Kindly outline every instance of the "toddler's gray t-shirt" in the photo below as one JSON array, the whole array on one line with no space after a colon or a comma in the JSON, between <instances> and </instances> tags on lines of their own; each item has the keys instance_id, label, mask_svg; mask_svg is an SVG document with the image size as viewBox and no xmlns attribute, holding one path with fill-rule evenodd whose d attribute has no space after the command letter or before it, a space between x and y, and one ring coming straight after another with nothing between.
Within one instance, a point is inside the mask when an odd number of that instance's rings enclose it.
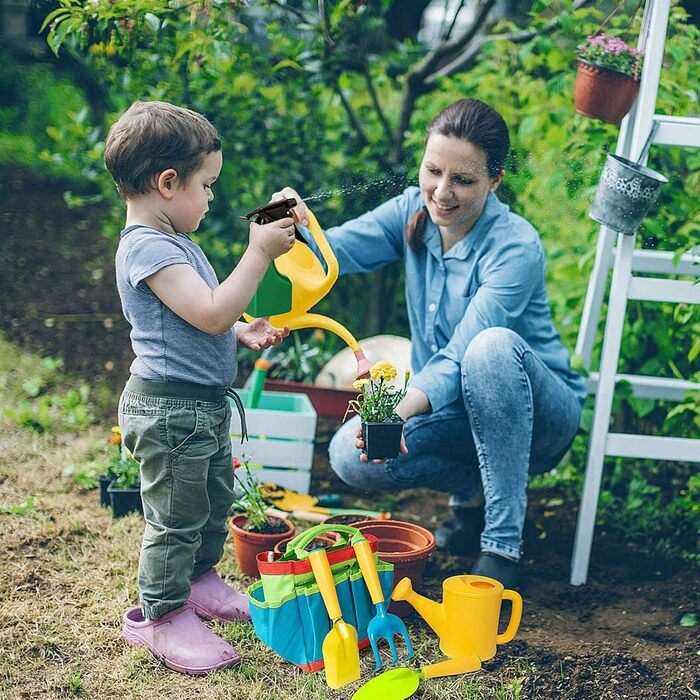
<instances>
[{"instance_id":1,"label":"toddler's gray t-shirt","mask_svg":"<svg viewBox=\"0 0 700 700\"><path fill-rule=\"evenodd\" d=\"M116 257L116 271L117 285L125 317L132 327L131 334L132 347L136 357L130 368L131 373L146 380L165 381L184 381L213 386L229 386L237 374L236 339L233 329L215 336L199 330L180 317L163 304L143 280L166 266L177 264L190 264L212 290L219 284L214 271L200 247L185 234L170 234L141 226L130 226L122 231Z\"/></svg>"}]
</instances>

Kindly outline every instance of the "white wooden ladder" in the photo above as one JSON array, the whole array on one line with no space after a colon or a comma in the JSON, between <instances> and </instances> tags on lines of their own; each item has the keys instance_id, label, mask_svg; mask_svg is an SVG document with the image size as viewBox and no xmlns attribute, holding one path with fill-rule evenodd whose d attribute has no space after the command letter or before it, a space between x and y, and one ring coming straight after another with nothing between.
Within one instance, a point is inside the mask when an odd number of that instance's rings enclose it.
<instances>
[{"instance_id":1,"label":"white wooden ladder","mask_svg":"<svg viewBox=\"0 0 700 700\"><path fill-rule=\"evenodd\" d=\"M629 381L635 397L680 401L689 390L700 389L700 384L675 379L617 374L626 308L628 299L657 302L700 303L700 284L693 284L694 280L667 279L661 276L700 276L700 257L686 254L675 264L672 252L635 249L636 236L619 234L602 225L598 238L594 265L589 282L576 349L588 370L607 285L608 273L612 265L612 276L599 372L590 373L589 392L596 394L590 442L571 565L571 584L580 585L586 583L604 460L606 456L700 462L700 440L610 432L609 428L615 383L620 380ZM638 47L646 51L638 98L629 115L623 120L615 153L634 161L638 159L654 122L659 123L651 145L700 147L700 117L675 117L655 114L656 102L669 16L670 0L647 0L645 7ZM632 276L634 272L659 275L655 277Z\"/></svg>"}]
</instances>

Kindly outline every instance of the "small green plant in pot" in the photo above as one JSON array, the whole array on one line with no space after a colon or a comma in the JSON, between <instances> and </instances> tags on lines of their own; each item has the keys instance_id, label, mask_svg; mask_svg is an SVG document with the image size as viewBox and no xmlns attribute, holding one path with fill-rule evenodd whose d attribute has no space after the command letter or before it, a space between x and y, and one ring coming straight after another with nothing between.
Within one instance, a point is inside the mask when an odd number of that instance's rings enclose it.
<instances>
[{"instance_id":1,"label":"small green plant in pot","mask_svg":"<svg viewBox=\"0 0 700 700\"><path fill-rule=\"evenodd\" d=\"M112 430L113 434L110 440L110 447L114 446L118 448L108 462L108 472L102 477L110 480L107 488L113 517L118 518L133 512L144 512L140 492L140 465L122 444L120 429L116 426Z\"/></svg>"},{"instance_id":2,"label":"small green plant in pot","mask_svg":"<svg viewBox=\"0 0 700 700\"><path fill-rule=\"evenodd\" d=\"M630 46L620 38L604 34L596 34L587 37L585 42L578 46L577 55L578 66L575 87L575 108L578 113L610 123L618 124L631 107L638 93L643 52Z\"/></svg>"},{"instance_id":3,"label":"small green plant in pot","mask_svg":"<svg viewBox=\"0 0 700 700\"><path fill-rule=\"evenodd\" d=\"M234 456L233 463L234 477L243 494L234 502L231 510L233 514L229 521L229 529L233 538L238 567L244 573L253 577L258 577L257 556L263 552L271 552L279 541L289 538L295 533L295 526L287 520L268 514L268 506L265 502L259 485L251 473L249 460L243 456L243 464Z\"/></svg>"},{"instance_id":4,"label":"small green plant in pot","mask_svg":"<svg viewBox=\"0 0 700 700\"><path fill-rule=\"evenodd\" d=\"M357 380L353 385L360 393L356 399L349 402L348 411L360 415L363 440L365 445L363 451L369 459L383 459L396 457L399 453L404 422L395 412L396 407L406 394L410 371L405 371L403 388L399 389L392 384L397 375L397 370L390 362L383 360L374 364L370 369L370 378Z\"/></svg>"}]
</instances>

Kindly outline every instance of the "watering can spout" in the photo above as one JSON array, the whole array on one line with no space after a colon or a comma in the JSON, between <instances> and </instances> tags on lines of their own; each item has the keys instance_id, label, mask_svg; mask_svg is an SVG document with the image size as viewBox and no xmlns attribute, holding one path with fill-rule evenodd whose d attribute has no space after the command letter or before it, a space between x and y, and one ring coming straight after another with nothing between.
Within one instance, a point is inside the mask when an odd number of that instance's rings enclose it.
<instances>
[{"instance_id":1,"label":"watering can spout","mask_svg":"<svg viewBox=\"0 0 700 700\"><path fill-rule=\"evenodd\" d=\"M357 350L354 351L354 355L357 361L357 371L356 378L359 379L364 378L369 376L371 364L364 354L361 348L358 346Z\"/></svg>"},{"instance_id":2,"label":"watering can spout","mask_svg":"<svg viewBox=\"0 0 700 700\"><path fill-rule=\"evenodd\" d=\"M412 605L419 614L436 633L440 638L447 632L448 622L445 603L438 603L416 593L412 588L410 578L404 577L397 585L394 589L391 595L391 599L395 601L405 601Z\"/></svg>"}]
</instances>

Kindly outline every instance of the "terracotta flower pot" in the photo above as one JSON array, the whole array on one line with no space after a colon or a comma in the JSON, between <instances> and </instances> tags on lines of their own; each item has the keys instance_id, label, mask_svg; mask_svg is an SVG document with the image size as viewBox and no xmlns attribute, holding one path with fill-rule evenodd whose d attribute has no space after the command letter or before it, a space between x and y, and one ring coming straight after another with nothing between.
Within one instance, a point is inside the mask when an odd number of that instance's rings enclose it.
<instances>
[{"instance_id":1,"label":"terracotta flower pot","mask_svg":"<svg viewBox=\"0 0 700 700\"><path fill-rule=\"evenodd\" d=\"M363 438L365 445L363 452L367 455L368 459L383 459L394 458L398 456L400 449L400 443L404 422L399 419L395 421L379 422L362 422L361 426Z\"/></svg>"},{"instance_id":2,"label":"terracotta flower pot","mask_svg":"<svg viewBox=\"0 0 700 700\"><path fill-rule=\"evenodd\" d=\"M575 87L575 109L577 113L613 124L619 124L632 106L636 98L639 88L639 80L627 74L607 69L579 59Z\"/></svg>"},{"instance_id":3,"label":"terracotta flower pot","mask_svg":"<svg viewBox=\"0 0 700 700\"><path fill-rule=\"evenodd\" d=\"M248 519L246 515L240 514L231 517L228 521L229 529L233 538L238 567L244 573L255 578L259 577L256 558L259 553L273 550L275 546L279 541L287 539L295 534L295 527L290 521L270 516L270 520L284 525L284 529L279 532L265 533L249 531L244 528Z\"/></svg>"},{"instance_id":4,"label":"terracotta flower pot","mask_svg":"<svg viewBox=\"0 0 700 700\"><path fill-rule=\"evenodd\" d=\"M362 532L374 535L378 540L379 547L377 553L379 560L394 564L392 588L404 577L408 577L411 581L414 588L422 583L426 563L435 548L435 540L431 532L417 524L394 520L367 520L353 524ZM404 602L398 602L392 601L389 607L390 611L403 617L412 612L411 606Z\"/></svg>"}]
</instances>

